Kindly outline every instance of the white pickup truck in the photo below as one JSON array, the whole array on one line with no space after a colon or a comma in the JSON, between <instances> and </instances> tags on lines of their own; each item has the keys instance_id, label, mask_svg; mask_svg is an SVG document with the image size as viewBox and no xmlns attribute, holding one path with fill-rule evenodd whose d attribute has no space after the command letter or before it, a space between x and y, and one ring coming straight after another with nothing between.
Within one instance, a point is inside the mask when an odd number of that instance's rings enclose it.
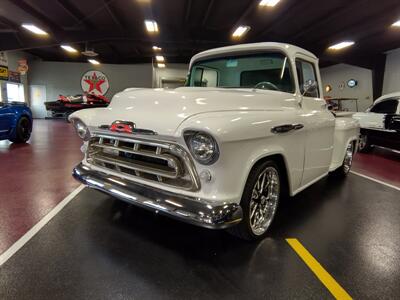
<instances>
[{"instance_id":1,"label":"white pickup truck","mask_svg":"<svg viewBox=\"0 0 400 300\"><path fill-rule=\"evenodd\" d=\"M279 201L286 195L293 196L330 173L344 176L349 172L359 133L359 122L351 118L336 118L326 107L322 94L318 60L312 53L292 45L276 43L258 43L225 47L206 51L196 55L192 58L186 87L173 90L153 89L128 89L115 95L109 107L83 110L69 116L83 142L84 160L72 171L75 178L90 187L104 192L122 200L189 223L213 229L225 229L242 238L250 240L264 237L278 209Z\"/></svg>"}]
</instances>

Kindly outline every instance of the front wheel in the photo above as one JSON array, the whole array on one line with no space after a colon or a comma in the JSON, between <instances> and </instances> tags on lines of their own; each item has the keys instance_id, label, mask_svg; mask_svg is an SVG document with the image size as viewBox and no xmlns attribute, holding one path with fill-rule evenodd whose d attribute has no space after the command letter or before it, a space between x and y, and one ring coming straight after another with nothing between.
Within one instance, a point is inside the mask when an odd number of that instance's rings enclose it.
<instances>
[{"instance_id":1,"label":"front wheel","mask_svg":"<svg viewBox=\"0 0 400 300\"><path fill-rule=\"evenodd\" d=\"M270 160L262 163L256 167L251 173L246 183L245 189L241 201L241 206L243 210L243 218L242 222L235 226L228 229L228 232L242 239L249 240L255 240L262 239L266 234L275 216L281 196L281 174L278 166L274 161Z\"/></svg>"},{"instance_id":2,"label":"front wheel","mask_svg":"<svg viewBox=\"0 0 400 300\"><path fill-rule=\"evenodd\" d=\"M15 143L25 143L30 139L32 127L31 121L27 117L23 116L18 120L15 130L16 130L15 137L9 140L12 142Z\"/></svg>"}]
</instances>

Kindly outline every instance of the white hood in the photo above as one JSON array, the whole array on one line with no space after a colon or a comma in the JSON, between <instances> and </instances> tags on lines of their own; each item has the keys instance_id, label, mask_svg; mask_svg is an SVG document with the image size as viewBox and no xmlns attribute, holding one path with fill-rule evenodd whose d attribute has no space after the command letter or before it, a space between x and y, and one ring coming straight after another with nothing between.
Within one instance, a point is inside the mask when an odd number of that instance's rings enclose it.
<instances>
[{"instance_id":1,"label":"white hood","mask_svg":"<svg viewBox=\"0 0 400 300\"><path fill-rule=\"evenodd\" d=\"M173 90L153 89L127 90L115 95L109 107L105 109L88 110L82 116L90 126L108 125L117 120L131 121L135 123L137 128L152 130L164 135L169 135L173 134L181 123L188 118L198 114L210 112L266 110L281 110L284 105L285 101L293 102L295 97L286 93L274 91L255 91L251 89L243 89L201 88L186 87Z\"/></svg>"}]
</instances>

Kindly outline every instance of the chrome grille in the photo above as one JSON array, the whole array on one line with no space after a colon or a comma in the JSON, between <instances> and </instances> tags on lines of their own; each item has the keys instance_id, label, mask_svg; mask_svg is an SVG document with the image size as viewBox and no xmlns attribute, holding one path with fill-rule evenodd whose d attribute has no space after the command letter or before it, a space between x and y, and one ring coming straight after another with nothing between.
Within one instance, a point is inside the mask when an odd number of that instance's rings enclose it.
<instances>
[{"instance_id":1,"label":"chrome grille","mask_svg":"<svg viewBox=\"0 0 400 300\"><path fill-rule=\"evenodd\" d=\"M137 139L131 139L114 135L106 136L101 135L92 137L89 142L86 160L91 164L104 169L121 174L132 179L137 178L187 190L198 190L200 186L199 181L192 162L186 151L179 146L171 143L159 142L155 142Z\"/></svg>"}]
</instances>

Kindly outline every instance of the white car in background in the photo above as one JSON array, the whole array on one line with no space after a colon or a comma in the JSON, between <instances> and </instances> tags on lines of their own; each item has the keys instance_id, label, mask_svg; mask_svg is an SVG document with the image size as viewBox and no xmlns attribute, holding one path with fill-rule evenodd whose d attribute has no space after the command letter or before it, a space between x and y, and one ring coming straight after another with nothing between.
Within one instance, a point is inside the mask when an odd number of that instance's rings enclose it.
<instances>
[{"instance_id":1,"label":"white car in background","mask_svg":"<svg viewBox=\"0 0 400 300\"><path fill-rule=\"evenodd\" d=\"M191 61L187 86L173 90L153 89L128 89L114 96L109 107L83 110L69 116L83 142L85 158L74 170L73 174L76 179L90 187L104 192L132 204L193 224L213 229L229 229L231 233L248 240L262 238L266 233L275 215L280 199L286 195L295 195L330 173L345 176L350 169L359 134L359 122L351 118L337 118L327 109L325 100L321 99L322 91L318 60L312 53L291 45L275 43L258 43L232 46L205 51L194 56Z\"/></svg>"},{"instance_id":2,"label":"white car in background","mask_svg":"<svg viewBox=\"0 0 400 300\"><path fill-rule=\"evenodd\" d=\"M361 129L360 129L359 152L367 152L371 150L372 146L377 146L394 149L395 150L400 150L400 92L382 96L376 100L372 106L365 112L356 113L352 116L359 121Z\"/></svg>"}]
</instances>

